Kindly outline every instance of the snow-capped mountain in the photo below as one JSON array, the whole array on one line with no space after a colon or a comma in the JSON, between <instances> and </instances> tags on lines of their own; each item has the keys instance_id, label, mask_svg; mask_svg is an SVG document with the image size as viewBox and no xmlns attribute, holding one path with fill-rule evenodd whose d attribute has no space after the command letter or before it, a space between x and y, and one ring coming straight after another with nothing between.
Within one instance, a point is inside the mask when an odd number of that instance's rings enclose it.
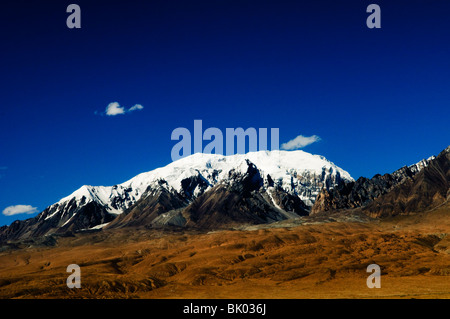
<instances>
[{"instance_id":1,"label":"snow-capped mountain","mask_svg":"<svg viewBox=\"0 0 450 319\"><path fill-rule=\"evenodd\" d=\"M47 234L64 230L75 230L100 228L134 205L148 197L160 196L162 189L172 202L178 202L176 208L186 206L205 193L220 185L231 185L248 174L249 165L253 165L260 179L261 186L265 191L266 200L278 210L284 210L276 203L283 198L286 202L284 208L289 207L286 203L295 200L290 196L288 201L283 193L296 197L308 207L312 206L317 195L323 188L330 189L344 182L354 181L350 174L323 157L300 151L262 151L226 156L222 155L197 153L174 162L164 167L140 174L121 184L110 186L93 186L85 185L46 209L36 217L25 221L16 221L10 227L9 232L19 234L11 237L23 237Z\"/></svg>"},{"instance_id":2,"label":"snow-capped mountain","mask_svg":"<svg viewBox=\"0 0 450 319\"><path fill-rule=\"evenodd\" d=\"M155 189L165 185L170 190L184 195L188 200L192 200L219 183L227 181L231 172L240 173L245 173L248 166L245 160L248 160L256 166L264 180L267 187L271 186L281 188L291 194L298 195L307 206L312 206L319 191L323 188L331 188L343 181L354 181L349 173L327 160L322 156L312 154L300 150L296 151L264 151L226 156L222 155L197 153L174 162L164 167L140 174L133 178L121 184L107 187L103 186L91 186L85 185L70 195L62 199L52 206L61 206L74 200L77 206L93 201L105 207L108 213L119 214L136 202L149 189ZM43 217L48 219L56 215L56 211ZM192 184L193 178L199 178L198 183ZM165 181L164 185L160 181Z\"/></svg>"}]
</instances>

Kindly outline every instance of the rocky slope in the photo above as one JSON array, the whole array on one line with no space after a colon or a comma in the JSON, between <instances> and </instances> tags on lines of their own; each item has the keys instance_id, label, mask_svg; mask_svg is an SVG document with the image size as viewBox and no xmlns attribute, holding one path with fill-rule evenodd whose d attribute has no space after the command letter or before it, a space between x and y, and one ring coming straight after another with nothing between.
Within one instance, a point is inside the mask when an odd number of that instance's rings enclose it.
<instances>
[{"instance_id":1,"label":"rocky slope","mask_svg":"<svg viewBox=\"0 0 450 319\"><path fill-rule=\"evenodd\" d=\"M435 158L431 160L425 167L412 177L394 187L386 194L377 198L363 208L363 212L372 217L380 217L393 216L401 214L406 214L414 212L421 212L433 209L447 202L450 197L450 146L443 151Z\"/></svg>"},{"instance_id":2,"label":"rocky slope","mask_svg":"<svg viewBox=\"0 0 450 319\"><path fill-rule=\"evenodd\" d=\"M417 184L424 174L433 176L424 180L432 181L429 187L435 189L431 184L436 183L442 186L441 193L446 192L444 179L446 169L443 166L450 149L450 147L440 153L438 157L433 156L410 166L403 167L391 174L377 175L370 179L362 177L355 181L345 182L332 189L323 189L318 196L311 210L311 214L315 214L323 212L364 207L372 207L366 211L374 216L381 215L389 215L396 214L399 210L403 211L400 207L402 202L400 192L400 190L410 185ZM381 204L382 198L390 198L391 206ZM417 189L405 191L411 196L420 196L410 193L419 191ZM424 198L433 197L433 192L420 195ZM395 206L395 211L387 213ZM376 209L380 210L380 214L375 213ZM433 204L429 202L425 206ZM407 209L405 211L411 211L413 210ZM378 204L374 204L375 200Z\"/></svg>"}]
</instances>

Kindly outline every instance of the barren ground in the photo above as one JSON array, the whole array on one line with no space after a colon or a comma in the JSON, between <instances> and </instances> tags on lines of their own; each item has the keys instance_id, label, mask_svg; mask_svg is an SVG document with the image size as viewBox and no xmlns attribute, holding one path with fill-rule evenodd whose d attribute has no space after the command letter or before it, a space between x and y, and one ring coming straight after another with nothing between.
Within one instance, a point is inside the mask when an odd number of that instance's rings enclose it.
<instances>
[{"instance_id":1,"label":"barren ground","mask_svg":"<svg viewBox=\"0 0 450 319\"><path fill-rule=\"evenodd\" d=\"M126 229L83 234L58 239L58 245L51 247L40 246L0 252L0 298L450 298L450 210L448 205L425 214L366 223L358 222L339 222L253 230L231 230L206 233L184 231L180 232L138 229ZM366 284L368 264L377 263L382 268L381 289L369 289ZM81 268L81 289L69 289L66 285L66 269L69 264L78 264Z\"/></svg>"}]
</instances>

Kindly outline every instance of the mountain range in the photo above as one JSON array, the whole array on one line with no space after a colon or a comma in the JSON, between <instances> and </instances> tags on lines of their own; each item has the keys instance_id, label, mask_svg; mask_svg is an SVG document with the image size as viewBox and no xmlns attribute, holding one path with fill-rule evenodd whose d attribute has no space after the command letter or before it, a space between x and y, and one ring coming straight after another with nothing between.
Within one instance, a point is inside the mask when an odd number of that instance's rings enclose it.
<instances>
[{"instance_id":1,"label":"mountain range","mask_svg":"<svg viewBox=\"0 0 450 319\"><path fill-rule=\"evenodd\" d=\"M450 146L437 155L412 165L403 167L390 174L376 175L370 179L363 177L354 180L349 173L322 156L309 154L303 151L263 151L228 156L197 153L174 162L164 167L140 174L121 184L110 186L94 186L84 185L70 195L51 205L35 217L25 220L14 221L11 225L0 227L0 242L10 242L54 235L66 235L75 232L140 226L151 227L187 227L197 229L214 229L245 224L262 224L305 216L314 216L342 210L358 210L373 218L384 217L430 209L444 203L449 198L450 170Z\"/></svg>"},{"instance_id":2,"label":"mountain range","mask_svg":"<svg viewBox=\"0 0 450 319\"><path fill-rule=\"evenodd\" d=\"M197 153L174 162L164 167L140 174L121 184L110 186L94 186L84 185L70 195L51 205L35 217L25 220L14 221L11 225L0 228L0 241L32 238L46 235L96 229L142 225L155 226L186 226L206 228L242 223L266 223L308 214L318 194L322 188L330 189L344 182L354 181L350 174L321 156L311 154L300 151L264 151L227 156Z\"/></svg>"}]
</instances>

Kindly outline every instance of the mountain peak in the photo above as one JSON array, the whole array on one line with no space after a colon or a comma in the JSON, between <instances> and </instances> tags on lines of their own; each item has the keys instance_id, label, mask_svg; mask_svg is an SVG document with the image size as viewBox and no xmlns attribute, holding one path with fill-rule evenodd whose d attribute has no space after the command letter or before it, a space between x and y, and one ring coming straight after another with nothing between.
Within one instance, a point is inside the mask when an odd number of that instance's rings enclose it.
<instances>
[{"instance_id":1,"label":"mountain peak","mask_svg":"<svg viewBox=\"0 0 450 319\"><path fill-rule=\"evenodd\" d=\"M291 175L302 174L317 175L338 175L340 179L351 181L353 179L349 173L327 160L323 156L315 155L299 150L295 151L265 151L251 152L244 154L227 155L196 153L173 162L163 167L148 172L142 173L118 186L139 189L140 195L146 190L148 186L155 186L155 181L163 179L167 182L170 187L179 192L182 191L182 181L191 177L199 175L212 186L219 181L227 178L228 172L233 168L235 172L246 173L248 165L245 160L248 160L258 168L264 176L270 175L273 180L282 184L289 184L291 181Z\"/></svg>"}]
</instances>

